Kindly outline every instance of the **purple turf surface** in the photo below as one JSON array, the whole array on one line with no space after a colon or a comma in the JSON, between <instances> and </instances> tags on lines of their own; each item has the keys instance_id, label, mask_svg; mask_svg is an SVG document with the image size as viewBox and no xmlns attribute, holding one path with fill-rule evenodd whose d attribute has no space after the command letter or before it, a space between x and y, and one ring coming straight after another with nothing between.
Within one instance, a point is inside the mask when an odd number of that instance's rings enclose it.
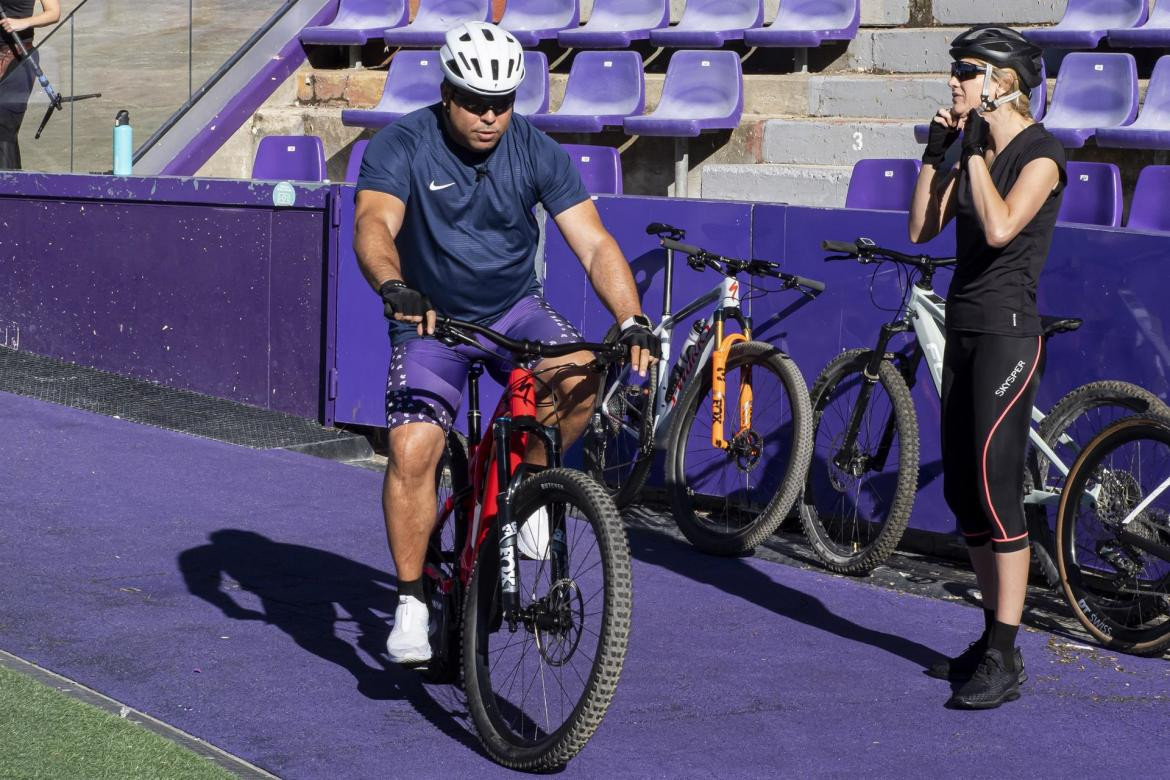
<instances>
[{"instance_id":1,"label":"purple turf surface","mask_svg":"<svg viewBox=\"0 0 1170 780\"><path fill-rule=\"evenodd\" d=\"M89 686L289 779L484 776L505 774L480 753L460 696L449 687L421 685L412 673L384 667L378 659L395 590L379 511L378 473L286 452L250 450L0 393L1 454L6 495L0 513L0 648ZM568 776L703 777L784 775L933 777L1142 775L1163 774L1170 763L1170 664L1081 647L1067 637L1022 630L1021 643L1031 678L1020 701L984 714L946 710L949 685L923 676L921 669L941 652L960 651L982 622L978 610L767 562L709 558L659 534L633 534L635 607L631 646L615 702L597 735L564 774Z\"/></svg>"}]
</instances>

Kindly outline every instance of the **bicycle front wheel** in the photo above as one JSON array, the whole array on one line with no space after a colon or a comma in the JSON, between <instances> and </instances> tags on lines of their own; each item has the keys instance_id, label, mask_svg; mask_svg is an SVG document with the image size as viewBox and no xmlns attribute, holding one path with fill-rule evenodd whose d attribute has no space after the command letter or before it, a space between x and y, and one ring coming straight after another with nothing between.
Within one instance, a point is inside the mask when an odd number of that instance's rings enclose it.
<instances>
[{"instance_id":1,"label":"bicycle front wheel","mask_svg":"<svg viewBox=\"0 0 1170 780\"><path fill-rule=\"evenodd\" d=\"M548 469L528 479L517 488L512 499L512 513L521 527L528 523L548 523L547 541L529 549L536 559L521 554L515 569L521 608L515 616L502 614L498 546L485 542L475 566L464 609L463 669L469 709L486 751L497 762L519 770L550 770L564 765L583 748L605 715L619 679L627 648L631 608L631 578L628 545L618 512L604 490L585 474L569 469Z\"/></svg>"},{"instance_id":2,"label":"bicycle front wheel","mask_svg":"<svg viewBox=\"0 0 1170 780\"><path fill-rule=\"evenodd\" d=\"M1158 655L1170 647L1170 418L1136 415L1111 425L1086 446L1071 469L1061 499L1056 528L1058 566L1062 589L1076 617L1090 634L1110 648L1129 653Z\"/></svg>"},{"instance_id":3,"label":"bicycle front wheel","mask_svg":"<svg viewBox=\"0 0 1170 780\"><path fill-rule=\"evenodd\" d=\"M703 551L723 555L739 555L749 552L776 530L798 499L811 456L811 412L806 384L794 361L770 344L753 341L733 344L726 364L725 425L728 449L715 448L712 443L711 364L704 364L683 390L667 443L667 484L675 519L690 542ZM751 426L737 432L740 384L748 376L752 393Z\"/></svg>"},{"instance_id":4,"label":"bicycle front wheel","mask_svg":"<svg viewBox=\"0 0 1170 780\"><path fill-rule=\"evenodd\" d=\"M645 378L636 375L627 363L610 363L598 397L597 406L584 433L584 455L587 472L608 491L619 509L628 506L638 498L646 480L652 461L655 420L655 405L661 364L651 365ZM620 335L620 328L615 325L606 336L605 343L613 343Z\"/></svg>"},{"instance_id":5,"label":"bicycle front wheel","mask_svg":"<svg viewBox=\"0 0 1170 780\"><path fill-rule=\"evenodd\" d=\"M870 384L863 375L872 351L859 348L844 352L829 363L818 377L811 394L815 428L813 455L802 502L801 521L811 547L828 569L841 573L864 574L885 561L904 533L916 494L919 463L919 438L916 414L909 388L898 369L886 360L880 364L878 382ZM848 429L867 386L870 393L861 414L857 435L850 438Z\"/></svg>"}]
</instances>

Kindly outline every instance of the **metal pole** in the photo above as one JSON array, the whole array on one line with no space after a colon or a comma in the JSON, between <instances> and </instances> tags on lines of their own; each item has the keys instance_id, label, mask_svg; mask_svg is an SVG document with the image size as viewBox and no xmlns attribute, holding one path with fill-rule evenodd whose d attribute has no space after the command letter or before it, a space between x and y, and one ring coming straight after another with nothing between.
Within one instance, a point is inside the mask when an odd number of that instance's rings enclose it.
<instances>
[{"instance_id":1,"label":"metal pole","mask_svg":"<svg viewBox=\"0 0 1170 780\"><path fill-rule=\"evenodd\" d=\"M808 73L808 49L803 47L793 49L794 63L794 71L800 73Z\"/></svg>"},{"instance_id":2,"label":"metal pole","mask_svg":"<svg viewBox=\"0 0 1170 780\"><path fill-rule=\"evenodd\" d=\"M675 197L682 198L688 197L689 155L689 139L682 137L675 137L674 142L675 176Z\"/></svg>"},{"instance_id":3,"label":"metal pole","mask_svg":"<svg viewBox=\"0 0 1170 780\"><path fill-rule=\"evenodd\" d=\"M70 21L70 94L76 95L75 72L75 25L71 16ZM74 159L75 147L75 109L71 104L70 109L70 128L69 132L70 164L69 171L73 174L75 163Z\"/></svg>"},{"instance_id":4,"label":"metal pole","mask_svg":"<svg viewBox=\"0 0 1170 780\"><path fill-rule=\"evenodd\" d=\"M189 100L193 92L193 0L189 0L188 5L188 29L189 33L188 38L188 98Z\"/></svg>"}]
</instances>

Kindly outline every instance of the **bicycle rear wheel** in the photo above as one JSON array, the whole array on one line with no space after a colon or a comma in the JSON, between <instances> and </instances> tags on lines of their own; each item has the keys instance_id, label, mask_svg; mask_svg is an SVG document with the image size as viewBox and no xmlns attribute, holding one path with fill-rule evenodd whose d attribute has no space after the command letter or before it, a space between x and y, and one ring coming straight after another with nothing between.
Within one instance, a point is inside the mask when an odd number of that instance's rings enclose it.
<instances>
[{"instance_id":1,"label":"bicycle rear wheel","mask_svg":"<svg viewBox=\"0 0 1170 780\"><path fill-rule=\"evenodd\" d=\"M562 766L581 750L601 722L614 693L626 654L631 612L631 581L628 543L616 509L605 491L585 474L569 469L548 469L524 481L513 494L512 510L518 526L546 511L551 525L543 560L516 560L516 574L520 598L520 614L510 621L501 612L498 545L485 543L478 556L464 608L463 669L469 709L486 751L495 761L518 770L547 770Z\"/></svg>"},{"instance_id":2,"label":"bicycle rear wheel","mask_svg":"<svg viewBox=\"0 0 1170 780\"><path fill-rule=\"evenodd\" d=\"M1071 466L1087 442L1110 424L1128 415L1149 413L1170 415L1170 410L1157 396L1141 387L1124 381L1105 380L1088 383L1077 387L1058 400L1038 427L1038 434L1067 467ZM1055 543L1053 533L1055 521L1042 506L1026 505L1035 561L1049 585L1056 587L1060 581L1055 561ZM1033 446L1034 472L1030 475L1034 484L1046 489L1058 488L1064 483L1064 476L1042 451Z\"/></svg>"},{"instance_id":3,"label":"bicycle rear wheel","mask_svg":"<svg viewBox=\"0 0 1170 780\"><path fill-rule=\"evenodd\" d=\"M811 394L815 426L813 456L803 497L801 521L811 547L828 569L841 573L864 574L885 561L904 533L916 495L919 460L919 438L916 414L909 388L898 369L886 360L880 364L879 381L874 384L854 442L846 442L849 425L866 381L863 373L872 352L866 349L847 350L829 363L816 380Z\"/></svg>"},{"instance_id":4,"label":"bicycle rear wheel","mask_svg":"<svg viewBox=\"0 0 1170 780\"><path fill-rule=\"evenodd\" d=\"M755 341L734 343L729 353L726 368L725 421L730 448L717 450L712 444L711 363L703 364L682 391L667 445L667 486L675 519L687 539L702 551L723 555L740 555L752 550L777 529L799 497L811 456L811 412L806 383L794 362L770 344ZM752 397L752 426L744 431L737 431L740 371L750 370Z\"/></svg>"},{"instance_id":5,"label":"bicycle rear wheel","mask_svg":"<svg viewBox=\"0 0 1170 780\"><path fill-rule=\"evenodd\" d=\"M1088 632L1110 648L1134 654L1160 654L1170 647L1170 418L1137 415L1114 423L1088 444L1072 467L1062 496L1056 525L1058 567L1063 590L1073 612Z\"/></svg>"},{"instance_id":6,"label":"bicycle rear wheel","mask_svg":"<svg viewBox=\"0 0 1170 780\"><path fill-rule=\"evenodd\" d=\"M611 363L607 370L598 399L597 406L584 433L584 452L586 471L610 494L619 510L636 501L646 480L652 462L655 419L654 411L660 371L659 364L651 365L646 378L638 377L626 363ZM606 336L605 343L613 343L620 335L620 326L614 325Z\"/></svg>"},{"instance_id":7,"label":"bicycle rear wheel","mask_svg":"<svg viewBox=\"0 0 1170 780\"><path fill-rule=\"evenodd\" d=\"M430 639L433 658L419 671L429 682L450 683L458 681L460 663L461 594L457 572L458 558L467 534L468 524L464 502L468 489L468 463L465 443L458 433L452 431L447 434L446 445L436 471L437 514L435 527L428 542L423 577L430 614Z\"/></svg>"}]
</instances>

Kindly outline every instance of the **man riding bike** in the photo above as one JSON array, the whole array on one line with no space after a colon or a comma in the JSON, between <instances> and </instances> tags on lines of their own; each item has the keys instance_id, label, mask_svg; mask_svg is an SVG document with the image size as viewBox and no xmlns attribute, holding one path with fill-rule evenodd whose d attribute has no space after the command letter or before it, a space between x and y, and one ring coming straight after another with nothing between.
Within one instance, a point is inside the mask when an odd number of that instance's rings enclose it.
<instances>
[{"instance_id":1,"label":"man riding bike","mask_svg":"<svg viewBox=\"0 0 1170 780\"><path fill-rule=\"evenodd\" d=\"M622 327L621 341L629 346L631 362L643 375L660 350L646 318L626 258L605 228L566 151L512 111L516 91L524 77L523 48L509 33L492 24L472 21L448 31L439 55L444 78L440 102L408 114L377 133L365 152L357 185L354 247L364 275L381 296L390 325L392 353L387 382L388 458L382 500L387 534L399 582L399 600L387 649L392 662L418 664L429 661L428 610L421 580L426 548L436 514L435 472L473 360L485 358L483 352L422 337L434 331L436 313L486 324L513 338L555 344L582 340L576 330L544 301L535 268L539 229L534 207L541 203L581 262L596 293ZM543 422L559 424L565 447L581 436L592 410L598 382L584 367L594 358L588 351L543 361L534 367L549 379L536 389ZM531 526L548 520L538 512L520 531L521 552L540 556L543 529ZM534 466L544 466L545 452L536 444L525 459ZM498 379L506 375L502 356L486 366Z\"/></svg>"}]
</instances>

